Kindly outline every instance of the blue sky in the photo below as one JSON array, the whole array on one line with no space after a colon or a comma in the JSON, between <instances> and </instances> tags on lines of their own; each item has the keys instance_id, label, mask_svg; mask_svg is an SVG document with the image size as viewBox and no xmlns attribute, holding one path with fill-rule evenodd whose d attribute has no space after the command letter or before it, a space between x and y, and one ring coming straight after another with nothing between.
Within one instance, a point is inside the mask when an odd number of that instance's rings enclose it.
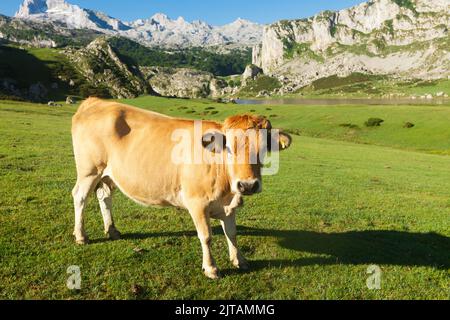
<instances>
[{"instance_id":1,"label":"blue sky","mask_svg":"<svg viewBox=\"0 0 450 320\"><path fill-rule=\"evenodd\" d=\"M324 10L335 10L349 7L365 1L360 0L247 0L132 0L68 0L68 2L87 8L104 12L114 17L127 21L135 20L139 18L147 18L158 12L163 12L173 19L183 15L188 21L197 20L203 20L214 25L219 25L231 22L240 17L261 23L271 23L278 20L308 17ZM14 15L23 0L0 0L0 13L9 16Z\"/></svg>"}]
</instances>

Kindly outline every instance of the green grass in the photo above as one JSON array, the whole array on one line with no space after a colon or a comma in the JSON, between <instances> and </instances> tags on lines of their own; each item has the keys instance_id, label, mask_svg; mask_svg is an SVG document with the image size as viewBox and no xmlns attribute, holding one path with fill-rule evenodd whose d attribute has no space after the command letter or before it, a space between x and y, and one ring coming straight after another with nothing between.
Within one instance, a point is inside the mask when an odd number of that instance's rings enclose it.
<instances>
[{"instance_id":1,"label":"green grass","mask_svg":"<svg viewBox=\"0 0 450 320\"><path fill-rule=\"evenodd\" d=\"M70 123L75 107L57 109L35 104L0 102L0 271L0 298L7 299L173 299L177 298L210 299L449 299L450 238L450 157L416 151L447 153L450 148L450 107L303 107L251 106L257 113L280 115L272 121L275 126L301 130L303 136L294 136L293 147L283 153L280 174L264 179L264 193L248 199L238 216L240 246L251 264L251 271L243 272L232 269L227 258L226 242L215 222L213 252L224 277L217 281L208 281L201 273L201 252L192 221L187 213L170 208L162 209L142 208L117 192L114 205L116 223L125 239L115 242L104 241L99 206L92 200L87 210L87 231L92 241L91 245L80 247L75 245L72 237L73 221L71 190L76 180L70 134ZM243 106L217 104L204 100L183 100L143 97L128 103L177 116L198 118L212 107L220 113L206 116L218 119L243 111ZM371 291L366 288L367 266L378 264L383 272L381 291ZM82 290L72 292L65 287L69 265L80 265L82 274ZM362 126L369 117L380 117L386 121L381 127L369 130ZM339 127L343 123L358 124L362 129L349 138L351 129ZM407 120L416 123L416 128L403 129L402 125ZM131 290L133 285L140 285L144 290L136 296ZM134 248L144 249L140 254Z\"/></svg>"},{"instance_id":2,"label":"green grass","mask_svg":"<svg viewBox=\"0 0 450 320\"><path fill-rule=\"evenodd\" d=\"M294 96L301 94L305 97L351 98L384 97L388 96L408 98L412 96L418 97L430 94L434 96L440 92L450 95L450 80L433 80L429 81L415 80L404 80L402 81L391 79L385 76L368 75L358 73L354 73L346 77L332 76L316 80L310 85L302 88L295 92Z\"/></svg>"},{"instance_id":3,"label":"green grass","mask_svg":"<svg viewBox=\"0 0 450 320\"><path fill-rule=\"evenodd\" d=\"M298 131L303 135L312 137L346 141L363 144L371 144L413 151L450 154L450 131L448 124L450 120L450 106L302 106L288 105L278 106L256 105L248 106L213 103L207 100L185 100L148 97L142 97L131 100L124 100L129 104L147 108L174 116L179 116L191 118L222 119L237 113L249 112L263 115L269 117L274 114L279 115L273 121L277 126L291 131ZM364 128L364 123L370 118L380 118L386 121L380 128ZM213 105L219 113L213 116L206 116L202 115L204 109ZM340 127L344 123L349 123L360 126L362 130L353 130ZM415 128L408 130L402 129L406 121L416 124ZM185 113L194 110L190 115ZM179 109L188 108L189 110Z\"/></svg>"},{"instance_id":4,"label":"green grass","mask_svg":"<svg viewBox=\"0 0 450 320\"><path fill-rule=\"evenodd\" d=\"M432 94L434 95L439 92L443 92L450 96L450 80L438 80L434 81L421 81L413 82L408 86L407 84L403 90L406 94L417 95Z\"/></svg>"}]
</instances>

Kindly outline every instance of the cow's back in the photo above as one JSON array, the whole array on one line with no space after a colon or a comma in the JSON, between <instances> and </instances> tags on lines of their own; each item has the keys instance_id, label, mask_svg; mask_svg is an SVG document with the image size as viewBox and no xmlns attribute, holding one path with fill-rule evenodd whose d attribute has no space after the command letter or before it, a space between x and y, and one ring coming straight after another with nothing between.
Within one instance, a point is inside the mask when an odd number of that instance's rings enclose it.
<instances>
[{"instance_id":1,"label":"cow's back","mask_svg":"<svg viewBox=\"0 0 450 320\"><path fill-rule=\"evenodd\" d=\"M73 119L72 131L78 170L94 170L109 176L124 193L137 202L147 205L166 205L183 206L183 197L186 192L210 193L213 183L225 184L217 181L217 176L211 176L211 168L207 168L203 165L195 165L175 164L172 160L172 152L176 142L172 141L172 135L175 130L182 129L193 132L194 125L193 121L173 118L114 102L108 102L98 99L88 99L80 107ZM205 122L206 127L214 127L221 128L217 124Z\"/></svg>"}]
</instances>

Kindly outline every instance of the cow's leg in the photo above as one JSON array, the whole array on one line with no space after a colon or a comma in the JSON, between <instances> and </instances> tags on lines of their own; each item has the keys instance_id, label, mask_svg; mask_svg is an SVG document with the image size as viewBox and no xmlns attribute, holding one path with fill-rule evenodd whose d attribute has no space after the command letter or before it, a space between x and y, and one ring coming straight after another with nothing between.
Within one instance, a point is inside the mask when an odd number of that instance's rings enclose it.
<instances>
[{"instance_id":1,"label":"cow's leg","mask_svg":"<svg viewBox=\"0 0 450 320\"><path fill-rule=\"evenodd\" d=\"M241 253L237 246L237 236L236 221L236 217L233 213L232 215L221 218L221 224L228 243L229 249L230 260L234 266L240 269L247 270L249 266L248 267L248 263Z\"/></svg>"},{"instance_id":2,"label":"cow's leg","mask_svg":"<svg viewBox=\"0 0 450 320\"><path fill-rule=\"evenodd\" d=\"M202 267L205 274L208 278L213 279L219 279L219 271L217 267L211 252L212 233L209 214L203 209L194 208L189 210L192 217L197 230L198 236L200 240L202 248L203 258Z\"/></svg>"},{"instance_id":3,"label":"cow's leg","mask_svg":"<svg viewBox=\"0 0 450 320\"><path fill-rule=\"evenodd\" d=\"M78 244L86 244L88 241L88 239L84 229L84 210L86 206L88 197L93 190L97 184L100 178L97 176L90 175L82 178L78 177L77 183L72 193L74 202L75 214L75 222L74 235Z\"/></svg>"},{"instance_id":4,"label":"cow's leg","mask_svg":"<svg viewBox=\"0 0 450 320\"><path fill-rule=\"evenodd\" d=\"M112 189L105 181L101 181L97 187L96 193L99 203L104 223L104 227L105 233L111 240L119 240L121 236L120 232L116 229L112 215Z\"/></svg>"}]
</instances>

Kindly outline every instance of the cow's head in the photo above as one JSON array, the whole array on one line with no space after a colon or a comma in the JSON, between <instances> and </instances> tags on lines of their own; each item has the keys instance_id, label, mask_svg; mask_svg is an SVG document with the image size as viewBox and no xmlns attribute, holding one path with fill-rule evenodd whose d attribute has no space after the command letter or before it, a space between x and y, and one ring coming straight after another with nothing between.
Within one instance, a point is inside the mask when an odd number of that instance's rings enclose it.
<instances>
[{"instance_id":1,"label":"cow's head","mask_svg":"<svg viewBox=\"0 0 450 320\"><path fill-rule=\"evenodd\" d=\"M288 134L273 130L270 121L264 117L251 115L241 115L231 117L225 120L221 133L208 134L203 137L204 147L216 152L223 152L231 185L232 192L244 195L253 195L262 191L262 183L261 174L264 158L268 152L275 152L286 149L290 146L292 139Z\"/></svg>"}]
</instances>

